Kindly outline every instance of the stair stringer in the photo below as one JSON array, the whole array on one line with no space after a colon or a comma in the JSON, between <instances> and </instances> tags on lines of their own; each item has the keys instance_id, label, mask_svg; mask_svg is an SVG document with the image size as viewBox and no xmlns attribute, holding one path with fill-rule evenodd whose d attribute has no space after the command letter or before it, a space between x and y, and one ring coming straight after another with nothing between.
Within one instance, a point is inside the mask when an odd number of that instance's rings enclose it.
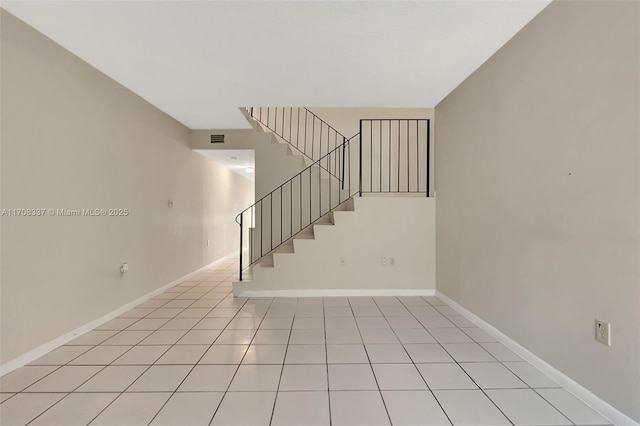
<instances>
[{"instance_id":1,"label":"stair stringer","mask_svg":"<svg viewBox=\"0 0 640 426\"><path fill-rule=\"evenodd\" d=\"M354 212L333 211L332 215L334 226L313 225L314 240L293 239L294 253L273 253L273 267L258 267L253 269L253 281L245 281L233 284L235 296L256 296L310 294L317 293L359 291L365 290L375 292L394 291L400 294L404 291L415 293L424 291L433 292L435 288L435 199L425 197L366 197L354 199ZM381 258L397 256L395 266L381 265ZM345 259L345 264L341 265L341 258Z\"/></svg>"}]
</instances>

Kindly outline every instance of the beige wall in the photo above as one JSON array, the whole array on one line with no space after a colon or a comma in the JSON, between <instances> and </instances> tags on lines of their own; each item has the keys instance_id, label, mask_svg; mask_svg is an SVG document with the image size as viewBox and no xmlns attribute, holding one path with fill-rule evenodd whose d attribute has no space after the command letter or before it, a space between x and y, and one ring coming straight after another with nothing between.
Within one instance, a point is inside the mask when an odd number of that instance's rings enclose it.
<instances>
[{"instance_id":1,"label":"beige wall","mask_svg":"<svg viewBox=\"0 0 640 426\"><path fill-rule=\"evenodd\" d=\"M254 268L253 273L254 282L234 283L234 292L241 296L243 291L254 292L301 291L293 294L305 295L305 291L333 291L337 294L350 291L387 291L389 295L406 289L409 293L435 289L435 199L422 196L396 197L354 197L354 211L334 211L335 226L327 225L314 226L315 239L294 239L295 254L283 253L274 254L275 268ZM396 264L382 266L382 257L395 258ZM340 264L341 257L345 260L345 265Z\"/></svg>"},{"instance_id":2,"label":"beige wall","mask_svg":"<svg viewBox=\"0 0 640 426\"><path fill-rule=\"evenodd\" d=\"M232 218L253 199L253 183L190 150L188 129L2 10L1 33L1 174L2 208L129 208L128 217L2 217L1 364L68 332L235 250L237 243L237 227ZM120 262L129 262L130 271L122 278L119 273ZM174 208L168 208L168 199L174 200Z\"/></svg>"},{"instance_id":3,"label":"beige wall","mask_svg":"<svg viewBox=\"0 0 640 426\"><path fill-rule=\"evenodd\" d=\"M639 8L639 2L554 2L436 107L437 132L437 289L477 315L636 421L640 421L640 277ZM612 347L594 341L594 318L612 322Z\"/></svg>"}]
</instances>

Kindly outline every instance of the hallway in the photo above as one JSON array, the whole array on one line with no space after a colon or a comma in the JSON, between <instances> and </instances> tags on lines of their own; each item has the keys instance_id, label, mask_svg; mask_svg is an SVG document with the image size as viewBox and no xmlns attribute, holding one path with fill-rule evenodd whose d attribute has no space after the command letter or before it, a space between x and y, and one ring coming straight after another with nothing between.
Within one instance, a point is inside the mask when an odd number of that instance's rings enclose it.
<instances>
[{"instance_id":1,"label":"hallway","mask_svg":"<svg viewBox=\"0 0 640 426\"><path fill-rule=\"evenodd\" d=\"M226 425L495 425L598 425L607 421L436 297L394 297L233 299L230 285L236 274L237 261L226 259L90 332L0 379L1 392L0 421L3 426L24 425Z\"/></svg>"}]
</instances>

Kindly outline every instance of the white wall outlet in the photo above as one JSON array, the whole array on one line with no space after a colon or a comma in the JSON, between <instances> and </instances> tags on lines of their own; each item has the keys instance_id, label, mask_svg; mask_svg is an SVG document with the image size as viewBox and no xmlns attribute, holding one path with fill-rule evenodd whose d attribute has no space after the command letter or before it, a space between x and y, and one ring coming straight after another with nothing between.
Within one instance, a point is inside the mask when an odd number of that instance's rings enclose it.
<instances>
[{"instance_id":1,"label":"white wall outlet","mask_svg":"<svg viewBox=\"0 0 640 426\"><path fill-rule=\"evenodd\" d=\"M596 339L597 341L611 347L611 324L596 319Z\"/></svg>"},{"instance_id":2,"label":"white wall outlet","mask_svg":"<svg viewBox=\"0 0 640 426\"><path fill-rule=\"evenodd\" d=\"M173 200L169 199L167 204L168 206L168 208L173 208L174 204Z\"/></svg>"},{"instance_id":3,"label":"white wall outlet","mask_svg":"<svg viewBox=\"0 0 640 426\"><path fill-rule=\"evenodd\" d=\"M210 246L210 241L208 238L206 241L206 245L207 247Z\"/></svg>"},{"instance_id":4,"label":"white wall outlet","mask_svg":"<svg viewBox=\"0 0 640 426\"><path fill-rule=\"evenodd\" d=\"M129 266L128 268L128 263L122 263L120 267L120 273L122 274L126 274L124 273L128 272Z\"/></svg>"},{"instance_id":5,"label":"white wall outlet","mask_svg":"<svg viewBox=\"0 0 640 426\"><path fill-rule=\"evenodd\" d=\"M345 266L346 264L346 259L344 257L340 257L339 260L340 267L341 266Z\"/></svg>"},{"instance_id":6,"label":"white wall outlet","mask_svg":"<svg viewBox=\"0 0 640 426\"><path fill-rule=\"evenodd\" d=\"M396 265L396 261L395 257L390 257L389 260L389 264L390 266L394 266Z\"/></svg>"},{"instance_id":7,"label":"white wall outlet","mask_svg":"<svg viewBox=\"0 0 640 426\"><path fill-rule=\"evenodd\" d=\"M381 260L381 265L383 266L387 266L388 262L388 261L387 257L382 257Z\"/></svg>"}]
</instances>

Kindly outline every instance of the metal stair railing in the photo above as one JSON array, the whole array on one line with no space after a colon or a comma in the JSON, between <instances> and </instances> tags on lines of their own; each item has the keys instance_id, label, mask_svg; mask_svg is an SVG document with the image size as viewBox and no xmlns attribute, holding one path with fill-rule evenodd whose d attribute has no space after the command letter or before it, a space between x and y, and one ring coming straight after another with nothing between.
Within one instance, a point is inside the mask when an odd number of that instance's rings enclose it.
<instances>
[{"instance_id":1,"label":"metal stair railing","mask_svg":"<svg viewBox=\"0 0 640 426\"><path fill-rule=\"evenodd\" d=\"M353 196L357 192L352 192L351 181L351 141L345 139L343 143L331 150L305 169L298 173L236 216L236 221L240 227L240 282L244 270L262 259Z\"/></svg>"}]
</instances>

